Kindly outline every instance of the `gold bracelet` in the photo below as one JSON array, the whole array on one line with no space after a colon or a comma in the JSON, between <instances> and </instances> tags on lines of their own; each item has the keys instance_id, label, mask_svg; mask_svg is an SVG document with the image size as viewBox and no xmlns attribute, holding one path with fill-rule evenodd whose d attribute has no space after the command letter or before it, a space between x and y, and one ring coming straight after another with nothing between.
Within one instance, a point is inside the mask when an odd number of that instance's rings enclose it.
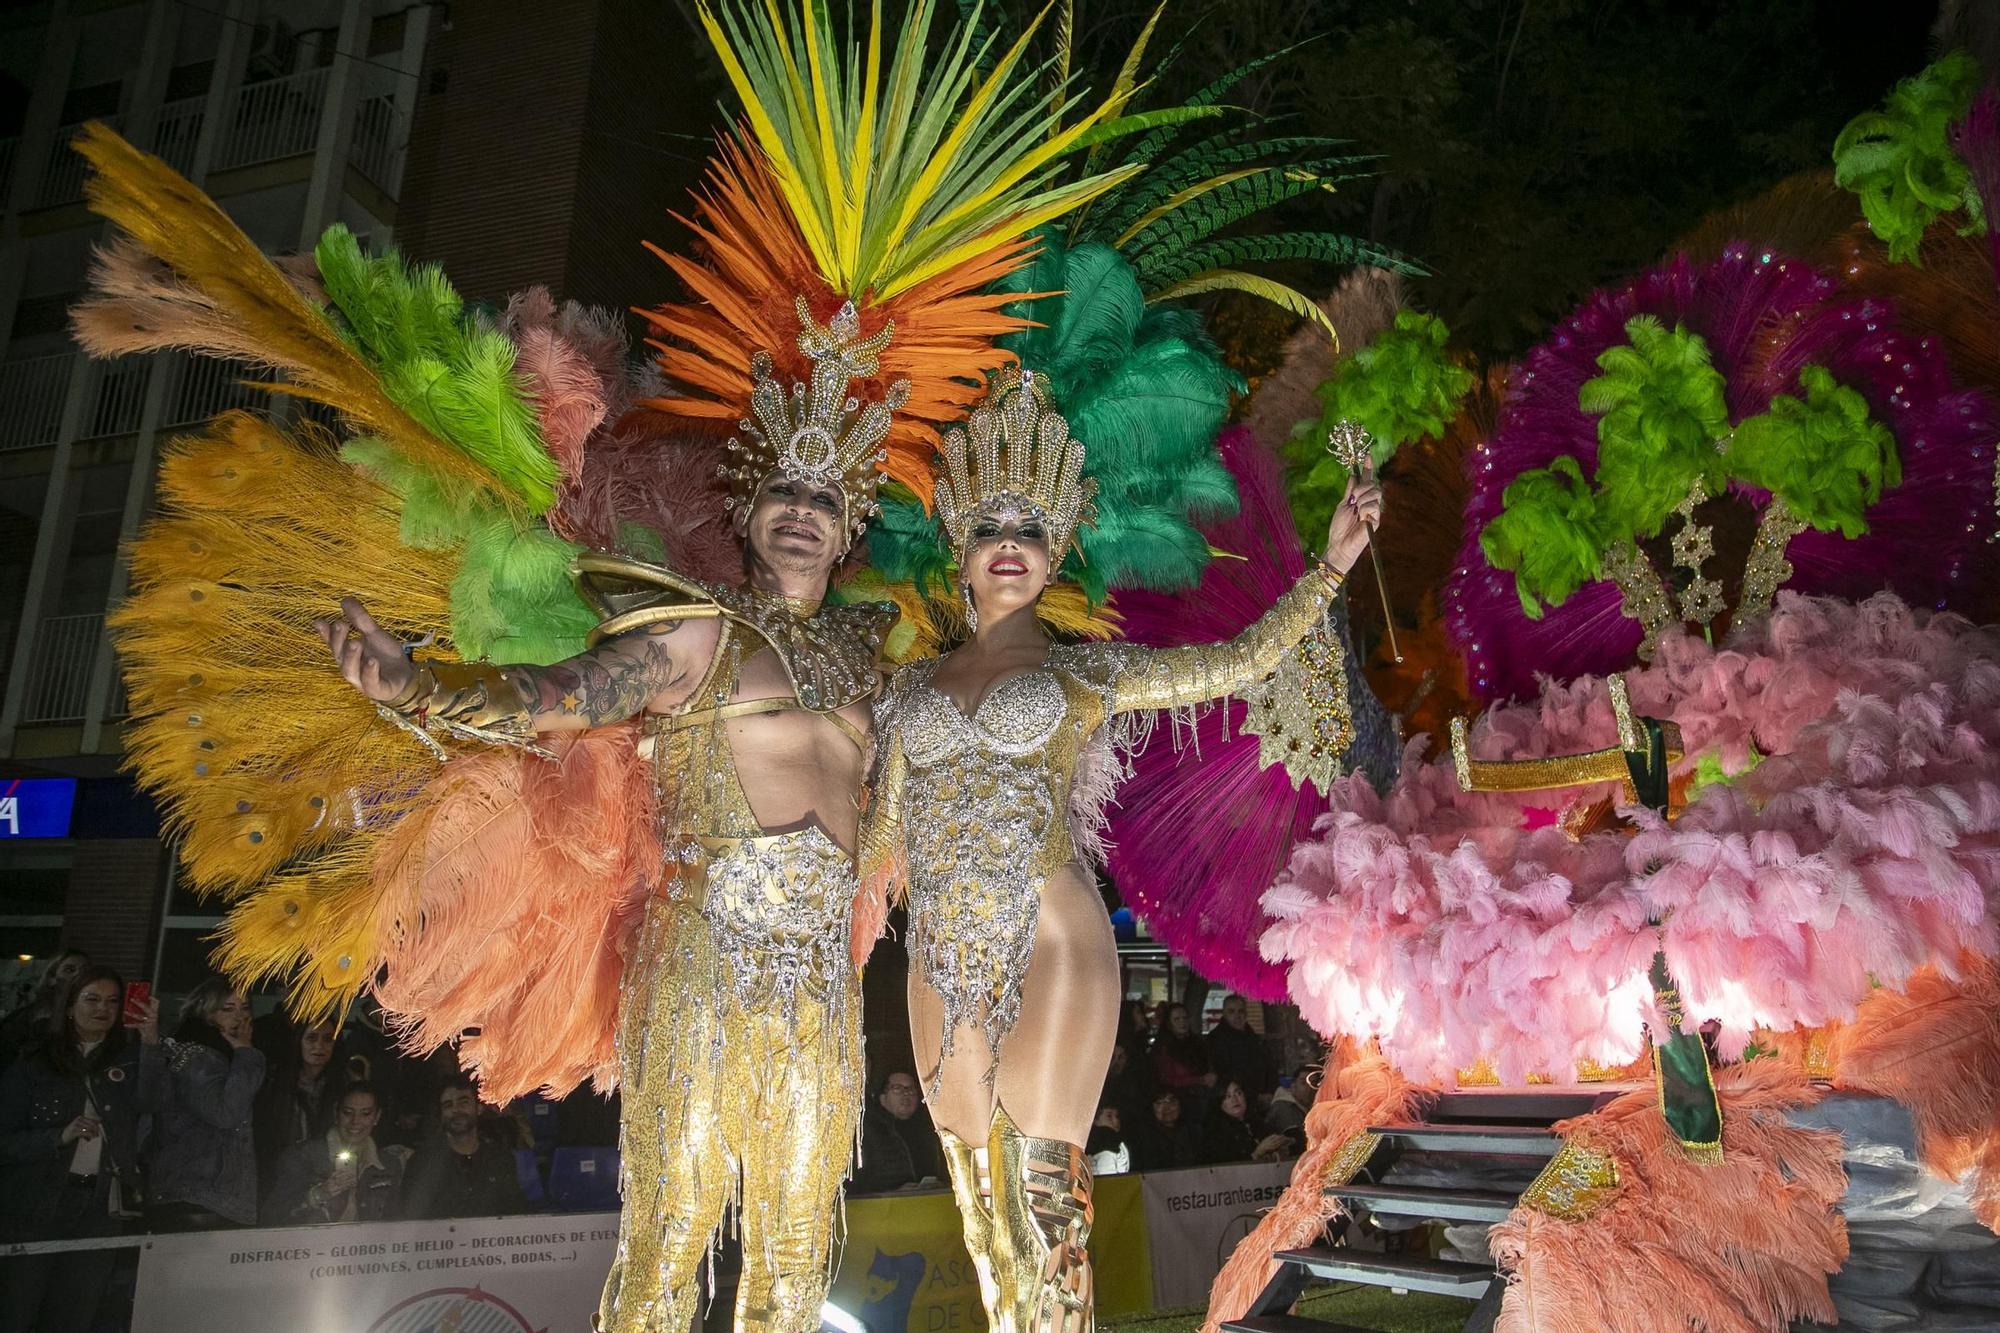
<instances>
[{"instance_id":1,"label":"gold bracelet","mask_svg":"<svg viewBox=\"0 0 2000 1333\"><path fill-rule=\"evenodd\" d=\"M533 741L533 712L499 666L487 662L463 663L432 660L416 664L410 683L392 699L379 705L381 713L414 733L436 753L442 750L433 739L439 732L459 739L514 746L540 754L550 753Z\"/></svg>"}]
</instances>

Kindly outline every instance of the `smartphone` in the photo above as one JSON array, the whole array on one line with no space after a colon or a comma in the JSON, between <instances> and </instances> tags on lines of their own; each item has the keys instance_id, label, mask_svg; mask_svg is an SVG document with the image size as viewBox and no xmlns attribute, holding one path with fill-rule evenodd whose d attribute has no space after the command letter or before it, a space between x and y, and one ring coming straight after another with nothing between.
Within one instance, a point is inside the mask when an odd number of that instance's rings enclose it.
<instances>
[{"instance_id":1,"label":"smartphone","mask_svg":"<svg viewBox=\"0 0 2000 1333\"><path fill-rule=\"evenodd\" d=\"M135 1027L142 1021L141 1007L151 999L151 982L141 980L126 983L123 998L122 1026Z\"/></svg>"}]
</instances>

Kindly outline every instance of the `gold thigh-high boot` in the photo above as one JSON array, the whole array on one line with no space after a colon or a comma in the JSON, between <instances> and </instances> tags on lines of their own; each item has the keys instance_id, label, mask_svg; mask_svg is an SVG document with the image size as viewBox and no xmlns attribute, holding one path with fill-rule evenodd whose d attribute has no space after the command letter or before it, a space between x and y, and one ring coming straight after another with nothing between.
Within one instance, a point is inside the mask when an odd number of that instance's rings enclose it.
<instances>
[{"instance_id":1,"label":"gold thigh-high boot","mask_svg":"<svg viewBox=\"0 0 2000 1333\"><path fill-rule=\"evenodd\" d=\"M1080 1145L1026 1136L1000 1106L996 1108L990 1139L995 1236L993 1247L1002 1308L997 1327L1003 1333L1090 1333L1094 1328L1094 1278L1087 1246L1092 1224L1092 1175Z\"/></svg>"},{"instance_id":2,"label":"gold thigh-high boot","mask_svg":"<svg viewBox=\"0 0 2000 1333\"><path fill-rule=\"evenodd\" d=\"M977 1276L990 1331L998 1333L1000 1325L1000 1288L995 1268L993 1245L995 1232L989 1150L985 1144L976 1147L948 1131L938 1127L937 1132L962 1225L965 1242Z\"/></svg>"}]
</instances>

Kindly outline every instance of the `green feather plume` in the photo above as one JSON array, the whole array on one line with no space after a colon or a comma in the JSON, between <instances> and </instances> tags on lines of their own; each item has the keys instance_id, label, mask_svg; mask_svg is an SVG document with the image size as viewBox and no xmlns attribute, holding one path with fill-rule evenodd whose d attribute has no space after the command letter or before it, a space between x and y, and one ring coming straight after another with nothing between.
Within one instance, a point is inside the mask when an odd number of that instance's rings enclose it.
<instances>
[{"instance_id":1,"label":"green feather plume","mask_svg":"<svg viewBox=\"0 0 2000 1333\"><path fill-rule=\"evenodd\" d=\"M1706 341L1679 324L1671 332L1652 316L1637 316L1625 324L1630 344L1609 348L1597 358L1603 374L1585 383L1578 392L1581 410L1599 417L1596 473L1600 535L1606 543L1654 536L1700 478L1712 493L1720 488L1725 467L1716 443L1730 432L1723 376L1712 367Z\"/></svg>"},{"instance_id":2,"label":"green feather plume","mask_svg":"<svg viewBox=\"0 0 2000 1333\"><path fill-rule=\"evenodd\" d=\"M1838 531L1850 540L1868 531L1864 511L1878 500L1884 488L1900 485L1901 473L1895 438L1885 424L1871 419L1867 402L1858 391L1839 384L1825 367L1806 365L1798 375L1805 397L1774 396L1768 411L1739 425L1726 457L1730 475L1771 491L1817 530Z\"/></svg>"},{"instance_id":3,"label":"green feather plume","mask_svg":"<svg viewBox=\"0 0 2000 1333\"><path fill-rule=\"evenodd\" d=\"M1042 323L1001 340L1026 366L1047 378L1054 399L1086 449L1086 473L1097 481L1098 527L1084 530L1063 571L1097 601L1115 587L1185 588L1196 583L1208 556L1198 525L1236 511L1234 483L1214 451L1214 440L1243 381L1221 362L1196 313L1181 307L1148 305L1130 264L1111 246L1092 242L1071 248L1050 228L1034 261L1001 284L1005 292L1060 292L1018 308ZM903 548L921 534L884 504L891 542L879 550L871 536L871 560L893 580L937 577Z\"/></svg>"},{"instance_id":4,"label":"green feather plume","mask_svg":"<svg viewBox=\"0 0 2000 1333\"><path fill-rule=\"evenodd\" d=\"M535 514L552 505L560 472L541 441L535 409L515 373L515 349L509 339L469 317L459 296L436 266L408 267L396 251L368 258L345 225L336 223L324 233L314 252L321 280L337 321L351 344L377 371L388 395L429 429L490 468Z\"/></svg>"},{"instance_id":5,"label":"green feather plume","mask_svg":"<svg viewBox=\"0 0 2000 1333\"><path fill-rule=\"evenodd\" d=\"M414 549L457 550L460 565L451 590L451 638L464 658L547 664L581 652L596 617L577 593L569 576L569 562L583 548L557 537L538 521L520 519L488 500L467 498L460 489L447 489L375 439L358 438L343 446L342 457L395 492L402 501L400 540Z\"/></svg>"},{"instance_id":6,"label":"green feather plume","mask_svg":"<svg viewBox=\"0 0 2000 1333\"><path fill-rule=\"evenodd\" d=\"M878 495L880 511L870 526L867 541L870 567L880 572L889 583L912 583L923 596L947 595L953 587L954 558L938 522L911 491L898 483L886 482Z\"/></svg>"},{"instance_id":7,"label":"green feather plume","mask_svg":"<svg viewBox=\"0 0 2000 1333\"><path fill-rule=\"evenodd\" d=\"M1941 214L1957 210L1968 215L1967 231L1984 230L1983 204L1967 167L1949 140L1951 128L1965 113L1985 76L1973 56L1958 50L1894 86L1883 109L1859 114L1842 129L1833 148L1836 183L1857 193L1868 224L1896 262L1916 262L1923 234Z\"/></svg>"},{"instance_id":8,"label":"green feather plume","mask_svg":"<svg viewBox=\"0 0 2000 1333\"><path fill-rule=\"evenodd\" d=\"M1540 619L1544 604L1559 604L1601 572L1600 520L1595 496L1575 457L1565 455L1554 460L1550 466L1521 473L1502 493L1503 510L1481 531L1481 548L1494 568L1513 571L1523 612L1531 619Z\"/></svg>"},{"instance_id":9,"label":"green feather plume","mask_svg":"<svg viewBox=\"0 0 2000 1333\"><path fill-rule=\"evenodd\" d=\"M1066 232L1069 245L1110 244L1131 262L1144 300L1160 302L1222 289L1241 290L1318 321L1332 337L1334 330L1311 302L1291 287L1242 269L1242 264L1302 260L1329 265L1375 263L1413 273L1421 270L1387 249L1334 233L1289 233L1281 238L1226 243L1218 234L1266 210L1365 173L1370 156L1349 152L1344 141L1318 136L1281 136L1270 133L1275 122L1220 103L1224 94L1240 80L1293 49L1289 47L1229 71L1172 110L1175 114L1152 126L1128 149L1118 169L1133 173L1070 215ZM1118 92L1142 92L1136 76L1152 29L1151 22L1120 70ZM1134 124L1151 112L1126 106L1122 115Z\"/></svg>"},{"instance_id":10,"label":"green feather plume","mask_svg":"<svg viewBox=\"0 0 2000 1333\"><path fill-rule=\"evenodd\" d=\"M1290 490L1295 521L1308 543L1322 538L1347 484L1347 470L1329 455L1324 444L1330 431L1342 421L1355 421L1374 439L1373 460L1378 469L1403 445L1441 434L1457 414L1476 377L1451 359L1447 349L1449 333L1441 319L1412 310L1399 311L1392 326L1336 367L1334 373L1315 390L1323 408L1318 418L1300 423L1281 448L1291 474Z\"/></svg>"}]
</instances>

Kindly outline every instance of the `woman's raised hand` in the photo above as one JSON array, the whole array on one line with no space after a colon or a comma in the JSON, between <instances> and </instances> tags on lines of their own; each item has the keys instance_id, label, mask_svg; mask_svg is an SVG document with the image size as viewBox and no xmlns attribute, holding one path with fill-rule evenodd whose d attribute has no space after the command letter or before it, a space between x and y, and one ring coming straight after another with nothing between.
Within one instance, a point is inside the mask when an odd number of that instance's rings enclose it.
<instances>
[{"instance_id":1,"label":"woman's raised hand","mask_svg":"<svg viewBox=\"0 0 2000 1333\"><path fill-rule=\"evenodd\" d=\"M343 678L370 699L382 703L395 698L407 688L415 672L400 641L383 629L357 600L350 597L341 600L342 617L314 621L314 626L328 646Z\"/></svg>"},{"instance_id":2,"label":"woman's raised hand","mask_svg":"<svg viewBox=\"0 0 2000 1333\"><path fill-rule=\"evenodd\" d=\"M1366 548L1371 530L1379 523L1383 508L1383 495L1378 482L1360 480L1350 474L1346 492L1330 521L1323 563L1342 574L1347 573Z\"/></svg>"}]
</instances>

